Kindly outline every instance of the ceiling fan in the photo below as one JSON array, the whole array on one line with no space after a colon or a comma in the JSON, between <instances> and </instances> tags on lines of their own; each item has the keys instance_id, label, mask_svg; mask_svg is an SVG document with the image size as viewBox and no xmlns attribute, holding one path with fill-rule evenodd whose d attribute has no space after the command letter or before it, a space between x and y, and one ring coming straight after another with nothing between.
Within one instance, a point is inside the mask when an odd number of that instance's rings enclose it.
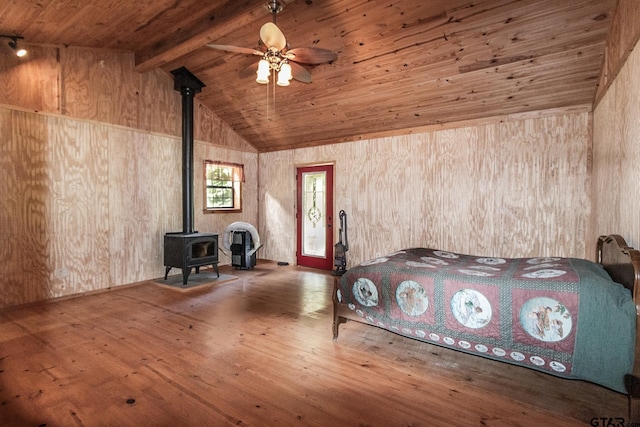
<instances>
[{"instance_id":1,"label":"ceiling fan","mask_svg":"<svg viewBox=\"0 0 640 427\"><path fill-rule=\"evenodd\" d=\"M311 83L312 79L309 71L300 64L315 65L335 61L338 57L336 53L326 49L311 47L296 48L290 49L285 37L281 30L275 24L277 14L283 10L283 4L277 0L271 0L264 5L272 14L274 22L267 22L260 28L260 41L257 49L217 44L206 44L207 47L235 53L249 54L262 57L257 63L253 64L240 72L240 77L246 77L254 73L258 74L256 80L260 84L267 84L272 71L278 75L277 84L281 86L288 86L291 78L304 83Z\"/></svg>"}]
</instances>

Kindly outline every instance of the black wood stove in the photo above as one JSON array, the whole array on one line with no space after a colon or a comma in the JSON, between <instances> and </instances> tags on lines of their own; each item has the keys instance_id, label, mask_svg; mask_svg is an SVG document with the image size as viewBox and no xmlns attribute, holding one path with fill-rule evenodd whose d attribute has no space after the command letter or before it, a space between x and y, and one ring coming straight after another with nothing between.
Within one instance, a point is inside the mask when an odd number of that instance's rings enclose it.
<instances>
[{"instance_id":1,"label":"black wood stove","mask_svg":"<svg viewBox=\"0 0 640 427\"><path fill-rule=\"evenodd\" d=\"M193 267L198 274L200 266L212 265L219 278L218 263L218 235L211 233L187 233L178 232L164 234L164 264L166 268L165 273L165 281L167 278L168 274L172 267L182 268L183 284L187 284L188 278Z\"/></svg>"},{"instance_id":2,"label":"black wood stove","mask_svg":"<svg viewBox=\"0 0 640 427\"><path fill-rule=\"evenodd\" d=\"M218 265L218 235L213 233L202 233L194 231L193 172L193 101L195 94L200 92L205 85L184 67L171 71L174 77L174 89L182 94L182 188L183 228L182 232L172 232L164 234L164 251L165 281L172 267L182 269L183 283L185 286L193 267L198 274L200 266L212 265L219 278Z\"/></svg>"}]
</instances>

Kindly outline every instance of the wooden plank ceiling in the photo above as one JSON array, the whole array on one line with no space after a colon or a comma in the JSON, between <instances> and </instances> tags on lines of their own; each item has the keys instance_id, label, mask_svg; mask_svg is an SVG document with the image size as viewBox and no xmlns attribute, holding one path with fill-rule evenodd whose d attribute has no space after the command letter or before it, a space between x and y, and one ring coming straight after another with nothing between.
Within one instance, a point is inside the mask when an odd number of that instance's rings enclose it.
<instances>
[{"instance_id":1,"label":"wooden plank ceiling","mask_svg":"<svg viewBox=\"0 0 640 427\"><path fill-rule=\"evenodd\" d=\"M551 108L591 105L596 93L606 39L617 0L284 0L284 9L275 19L291 47L321 47L339 53L336 62L308 67L314 80L309 84L293 81L289 87L258 85L252 77L240 78L239 72L258 60L257 56L219 51L205 47L208 42L254 48L258 46L260 25L273 20L264 0L241 1L167 0L21 0L0 3L0 34L19 34L29 43L117 49L135 52L136 70L143 72L159 67L168 72L184 65L207 85L196 97L261 152L352 140L379 135L401 134L424 126Z\"/></svg>"}]
</instances>

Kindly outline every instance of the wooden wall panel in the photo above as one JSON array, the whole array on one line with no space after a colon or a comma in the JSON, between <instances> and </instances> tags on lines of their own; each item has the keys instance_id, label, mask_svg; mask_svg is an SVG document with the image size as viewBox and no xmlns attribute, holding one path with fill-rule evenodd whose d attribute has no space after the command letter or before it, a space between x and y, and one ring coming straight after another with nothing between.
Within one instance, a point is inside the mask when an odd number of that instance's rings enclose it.
<instances>
[{"instance_id":1,"label":"wooden wall panel","mask_svg":"<svg viewBox=\"0 0 640 427\"><path fill-rule=\"evenodd\" d=\"M0 109L0 134L7 136L0 140L0 180L0 192L3 196L0 205L0 232L4 236L8 236L13 228L11 222L15 216L17 202L11 198L16 195L9 190L17 184L15 165L17 165L14 152L16 151L14 147L15 139L12 134L12 110ZM5 265L1 261L10 255L9 245L0 245L0 265Z\"/></svg>"},{"instance_id":2,"label":"wooden wall panel","mask_svg":"<svg viewBox=\"0 0 640 427\"><path fill-rule=\"evenodd\" d=\"M511 245L517 253L535 256L534 254L585 257L585 235L590 213L589 195L590 123L589 114L584 113L579 115L560 115L501 124L501 149L495 149L499 153L496 164L503 174L501 184L509 185L509 191L504 193L496 206L506 207L506 215L498 219L498 223L507 229L500 235L505 239L516 239Z\"/></svg>"},{"instance_id":3,"label":"wooden wall panel","mask_svg":"<svg viewBox=\"0 0 640 427\"><path fill-rule=\"evenodd\" d=\"M296 200L294 152L290 150L279 152L259 154L259 174L258 181L260 185L258 193L260 210L258 230L265 245L260 251L259 257L279 261L295 264L295 252L296 248L295 231L295 206Z\"/></svg>"},{"instance_id":4,"label":"wooden wall panel","mask_svg":"<svg viewBox=\"0 0 640 427\"><path fill-rule=\"evenodd\" d=\"M139 75L141 89L139 97L139 129L146 130L157 133L176 136L181 136L181 94L173 89L173 78L160 70L153 70Z\"/></svg>"},{"instance_id":5,"label":"wooden wall panel","mask_svg":"<svg viewBox=\"0 0 640 427\"><path fill-rule=\"evenodd\" d=\"M47 298L49 294L47 283L53 272L50 253L50 234L52 205L49 146L47 142L47 120L43 116L32 120L31 114L0 109L0 163L1 167L0 182L0 191L2 195L2 203L0 207L0 276L0 306L19 304L34 300Z\"/></svg>"},{"instance_id":6,"label":"wooden wall panel","mask_svg":"<svg viewBox=\"0 0 640 427\"><path fill-rule=\"evenodd\" d=\"M164 276L163 237L165 232L182 230L182 170L181 139L111 125L0 108L0 190L4 196L0 208L0 238L7 243L0 246L0 308L46 299L94 291ZM258 154L196 141L194 155L195 226L200 230L221 233L230 222L243 221L258 225ZM202 165L205 158L245 164L242 213L210 215L202 213L203 179ZM230 261L222 256L222 263Z\"/></svg>"},{"instance_id":7,"label":"wooden wall panel","mask_svg":"<svg viewBox=\"0 0 640 427\"><path fill-rule=\"evenodd\" d=\"M495 141L501 141L499 127L495 125L480 125L475 136L476 140L469 148L467 155L472 158L467 160L469 167L469 176L471 180L470 211L468 212L470 225L468 242L474 242L468 247L463 252L490 253L496 252L496 248L491 246L497 240L501 240L505 237L497 234L500 229L500 222L496 220L496 210L500 211L498 202L499 192L494 190L501 185L496 174L500 167L500 162L495 154L487 154L497 150L502 151L502 144Z\"/></svg>"},{"instance_id":8,"label":"wooden wall panel","mask_svg":"<svg viewBox=\"0 0 640 427\"><path fill-rule=\"evenodd\" d=\"M640 201L639 197L640 167L640 119L640 104L637 97L640 92L640 50L637 43L635 48L594 112L593 135L594 144L593 155L592 199L593 219L590 229L588 242L595 239L599 234L617 233L622 235L632 247L640 248ZM590 245L589 252L595 251L595 245Z\"/></svg>"},{"instance_id":9,"label":"wooden wall panel","mask_svg":"<svg viewBox=\"0 0 640 427\"><path fill-rule=\"evenodd\" d=\"M260 155L261 226L268 237L289 236L295 233L295 181L292 176L295 165L335 161L336 210L345 207L349 221L350 252L347 259L353 263L409 246L432 246L461 252L499 256L585 256L584 237L589 214L589 178L590 138L588 113L554 114L532 113L530 117L523 116L477 125L411 135L337 144L333 148L315 147ZM295 240L278 237L278 247L264 249L269 258L277 250L278 259L295 260Z\"/></svg>"},{"instance_id":10,"label":"wooden wall panel","mask_svg":"<svg viewBox=\"0 0 640 427\"><path fill-rule=\"evenodd\" d=\"M108 213L109 215L108 144L107 128L76 120L69 120L59 117L48 117L48 127L47 144L50 148L46 171L50 177L51 207L48 230L49 240L48 256L53 270L53 275L48 287L49 297L58 297L97 289L109 282Z\"/></svg>"},{"instance_id":11,"label":"wooden wall panel","mask_svg":"<svg viewBox=\"0 0 640 427\"><path fill-rule=\"evenodd\" d=\"M215 144L220 144L221 140L220 135L221 131L220 120L216 123L217 118L212 112L196 99L194 106L194 114L197 119L193 121L198 124L194 130L194 136L195 140L210 141Z\"/></svg>"},{"instance_id":12,"label":"wooden wall panel","mask_svg":"<svg viewBox=\"0 0 640 427\"><path fill-rule=\"evenodd\" d=\"M16 105L34 111L54 113L60 113L60 73L59 50L55 48L48 48L36 46L29 46L29 53L28 58L18 58L14 55L13 51L2 46L0 50L0 75L2 79L2 85L0 85L0 104L7 104ZM3 43L7 40L2 38Z\"/></svg>"},{"instance_id":13,"label":"wooden wall panel","mask_svg":"<svg viewBox=\"0 0 640 427\"><path fill-rule=\"evenodd\" d=\"M157 135L150 135L148 143L149 155L153 156L145 159L147 166L152 169L148 173L151 179L148 190L152 201L152 215L157 235L154 239L163 239L164 233L183 230L182 216L182 143L180 138ZM163 253L154 252L156 265L163 265Z\"/></svg>"},{"instance_id":14,"label":"wooden wall panel","mask_svg":"<svg viewBox=\"0 0 640 427\"><path fill-rule=\"evenodd\" d=\"M195 139L203 141L207 141L214 145L239 150L253 152L257 153L257 150L236 133L229 125L225 123L205 106L199 102L196 97L194 110L196 128L194 134Z\"/></svg>"},{"instance_id":15,"label":"wooden wall panel","mask_svg":"<svg viewBox=\"0 0 640 427\"><path fill-rule=\"evenodd\" d=\"M474 219L475 209L471 204L475 178L471 173L475 158L482 159L490 153L477 152L474 146L478 138L479 128L471 127L466 128L445 130L434 135L433 143L425 147L427 152L436 159L431 168L420 165L421 169L427 176L426 182L434 182L438 189L438 198L430 209L436 209L437 215L432 225L425 224L425 227L436 226L435 240L429 242L419 242L420 246L436 247L466 253L470 253L468 246L478 244L471 241L471 235L477 223ZM396 245L402 245L399 241Z\"/></svg>"},{"instance_id":16,"label":"wooden wall panel","mask_svg":"<svg viewBox=\"0 0 640 427\"><path fill-rule=\"evenodd\" d=\"M137 127L139 122L138 113L138 97L140 90L140 83L139 74L133 71L134 65L133 54L109 50L100 50L68 47L61 48L62 80L62 113L77 118L86 119L132 127Z\"/></svg>"},{"instance_id":17,"label":"wooden wall panel","mask_svg":"<svg viewBox=\"0 0 640 427\"><path fill-rule=\"evenodd\" d=\"M139 134L130 130L116 129L111 128L109 134L110 145L109 150L109 251L111 255L110 276L112 285L135 282L163 275L163 236L165 231L181 231L181 158L180 143L178 139ZM168 222L170 230L161 227Z\"/></svg>"},{"instance_id":18,"label":"wooden wall panel","mask_svg":"<svg viewBox=\"0 0 640 427\"><path fill-rule=\"evenodd\" d=\"M349 153L340 153L334 181L348 199L344 201L336 200L336 206L351 206L345 209L348 217L350 245L358 250L366 252L372 248L376 248L372 255L390 252L397 248L396 240L403 230L411 227L413 223L423 221L424 212L412 207L419 203L423 196L421 188L425 182L419 166L412 161L422 159L425 153L411 146L411 137L399 137L364 141L356 144ZM418 239L423 232L423 226L411 236L412 240Z\"/></svg>"}]
</instances>

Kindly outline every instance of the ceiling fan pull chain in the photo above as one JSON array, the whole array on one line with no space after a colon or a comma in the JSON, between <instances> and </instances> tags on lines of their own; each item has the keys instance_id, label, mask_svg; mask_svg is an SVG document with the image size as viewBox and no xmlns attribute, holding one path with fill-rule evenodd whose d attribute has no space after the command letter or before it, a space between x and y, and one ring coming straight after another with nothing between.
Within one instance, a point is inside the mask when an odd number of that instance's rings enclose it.
<instances>
[{"instance_id":1,"label":"ceiling fan pull chain","mask_svg":"<svg viewBox=\"0 0 640 427\"><path fill-rule=\"evenodd\" d=\"M273 112L275 116L276 108L276 95L275 97L276 86L277 86L275 82L276 75L276 71L274 69L273 71L273 80L272 78L273 84L272 83L273 91L272 97L273 107Z\"/></svg>"},{"instance_id":2,"label":"ceiling fan pull chain","mask_svg":"<svg viewBox=\"0 0 640 427\"><path fill-rule=\"evenodd\" d=\"M267 84L266 87L266 108L267 112L266 117L268 123L270 116L270 104L271 100L270 99L270 95L269 84Z\"/></svg>"}]
</instances>

